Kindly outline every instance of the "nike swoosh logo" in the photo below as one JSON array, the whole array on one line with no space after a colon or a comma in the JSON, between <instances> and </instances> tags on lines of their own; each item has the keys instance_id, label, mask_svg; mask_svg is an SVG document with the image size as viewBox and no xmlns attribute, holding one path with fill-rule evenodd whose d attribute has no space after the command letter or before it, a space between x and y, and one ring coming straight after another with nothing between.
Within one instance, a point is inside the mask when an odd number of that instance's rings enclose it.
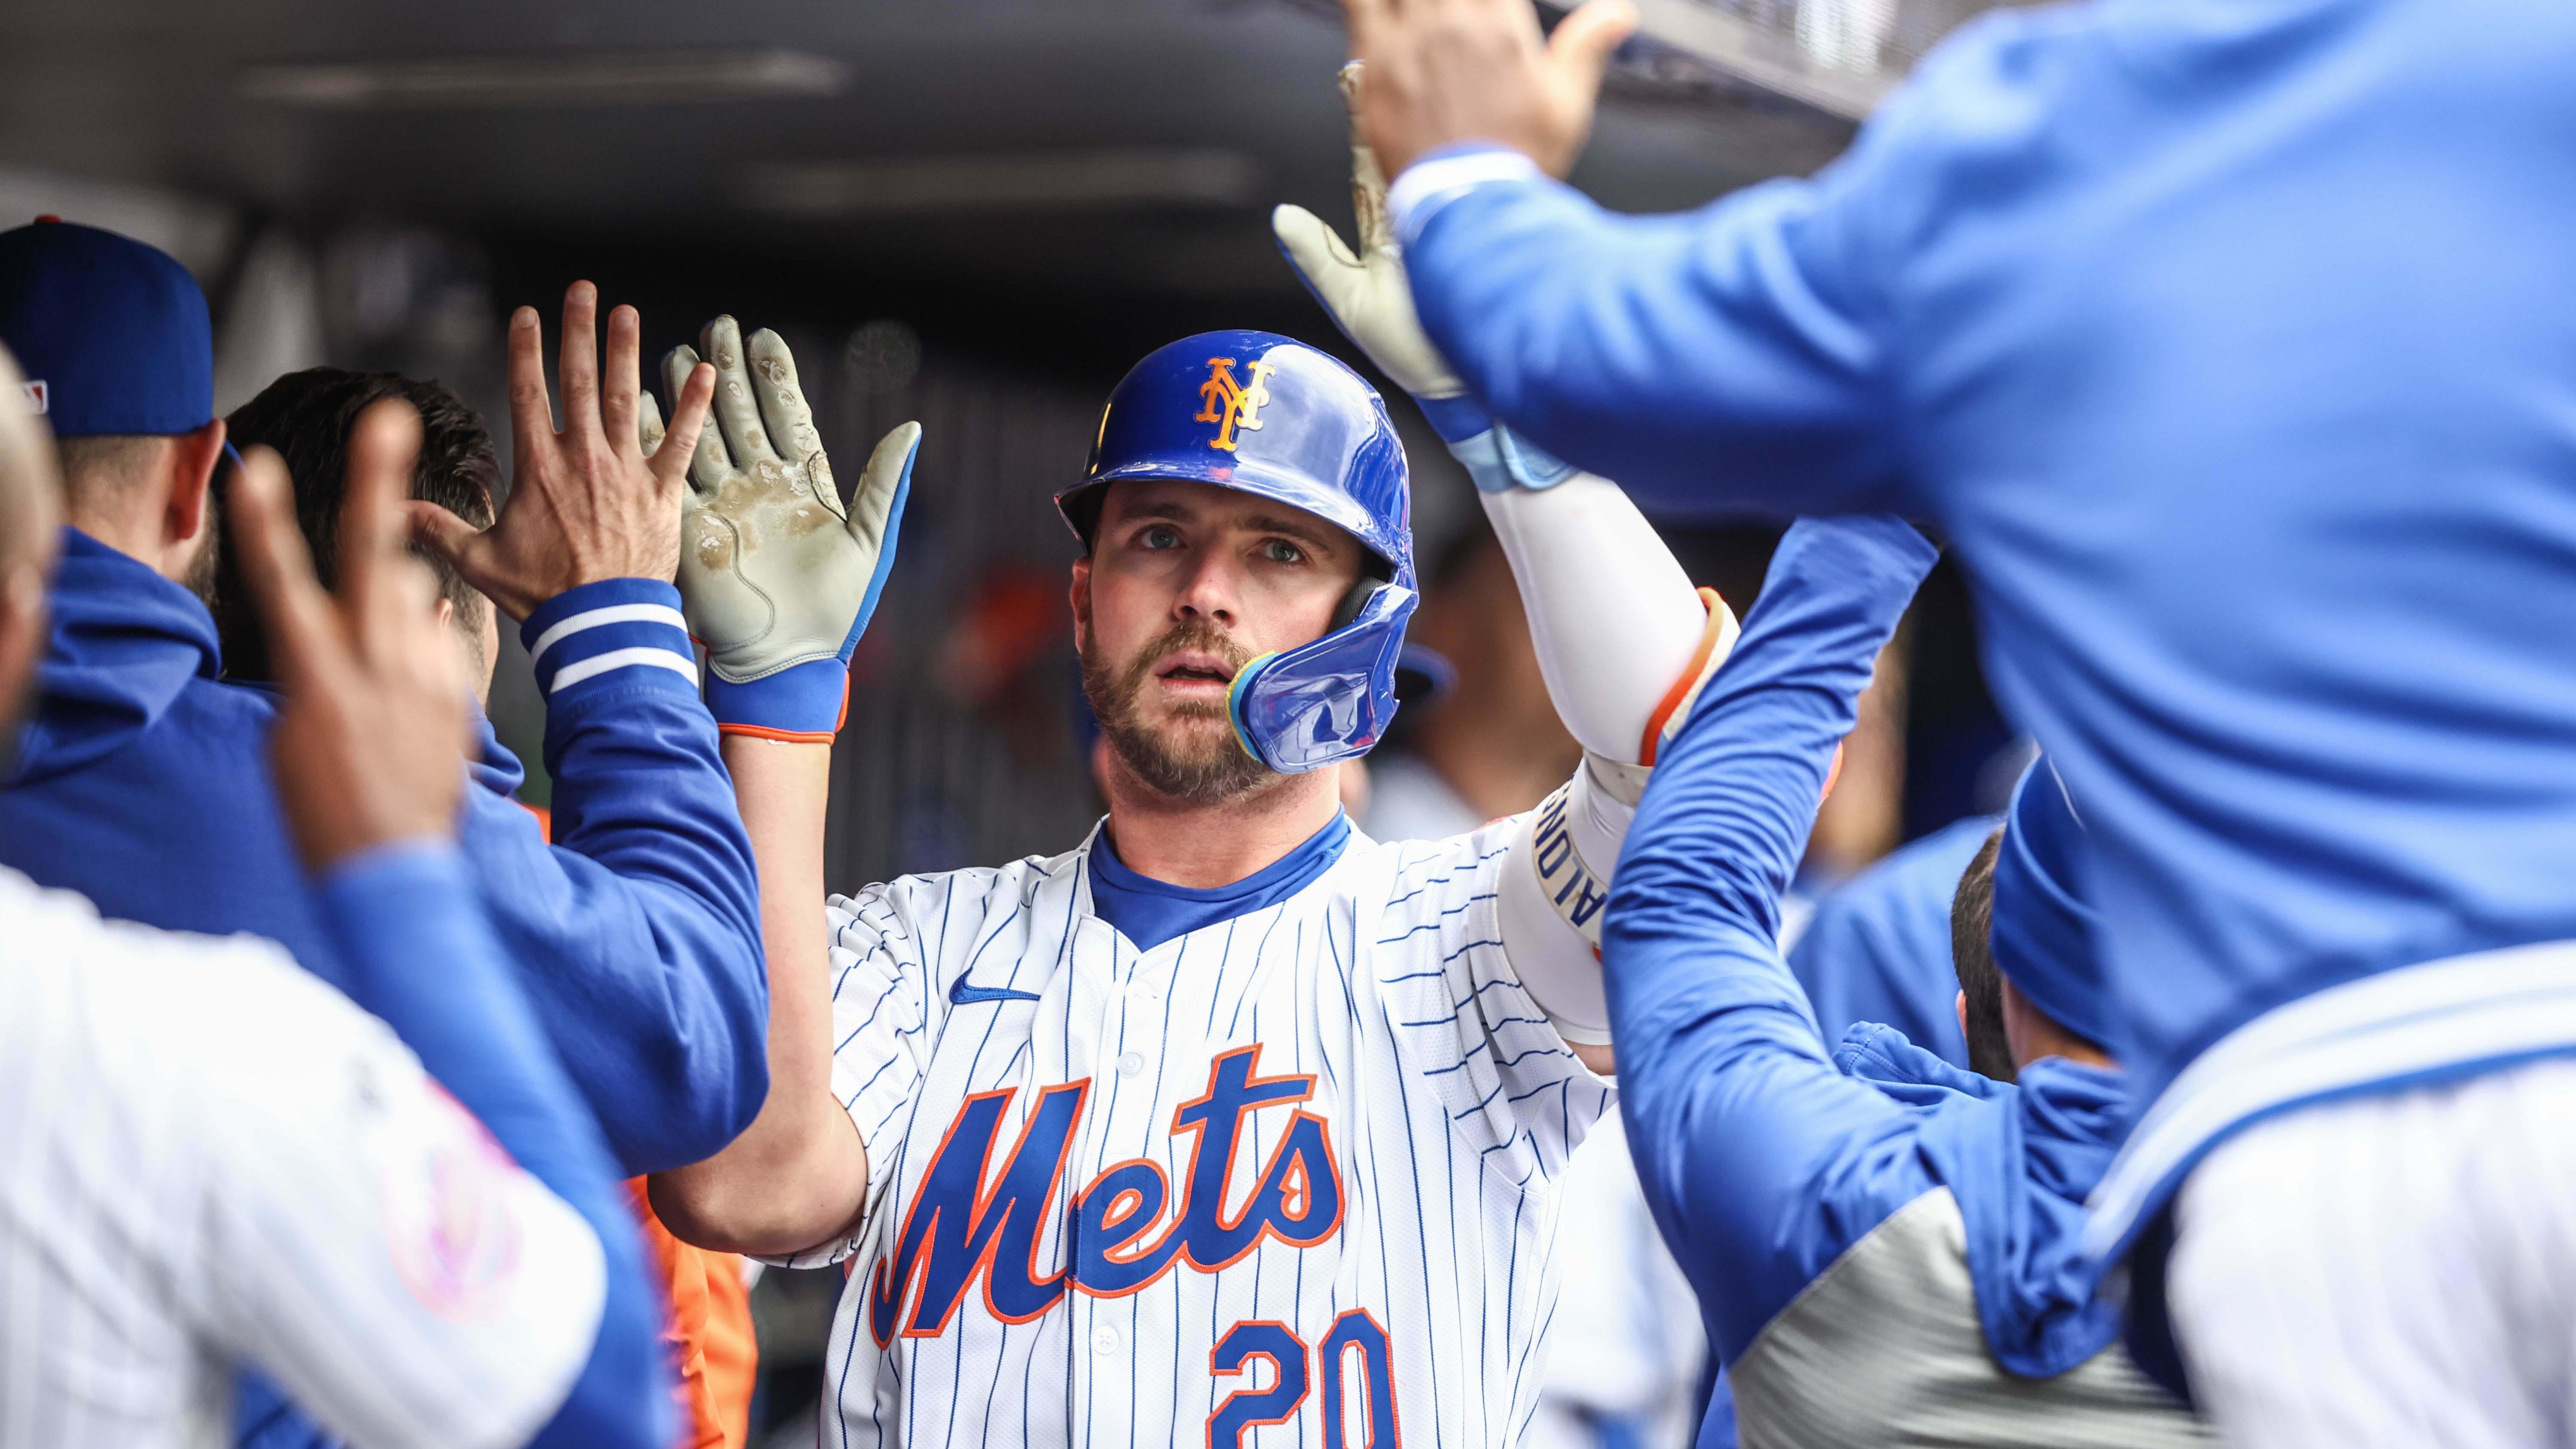
<instances>
[{"instance_id":1,"label":"nike swoosh logo","mask_svg":"<svg viewBox=\"0 0 2576 1449\"><path fill-rule=\"evenodd\" d=\"M952 985L947 996L953 1005L1008 1001L1037 1001L1041 998L1035 993L1005 988L980 987L970 984L962 974Z\"/></svg>"}]
</instances>

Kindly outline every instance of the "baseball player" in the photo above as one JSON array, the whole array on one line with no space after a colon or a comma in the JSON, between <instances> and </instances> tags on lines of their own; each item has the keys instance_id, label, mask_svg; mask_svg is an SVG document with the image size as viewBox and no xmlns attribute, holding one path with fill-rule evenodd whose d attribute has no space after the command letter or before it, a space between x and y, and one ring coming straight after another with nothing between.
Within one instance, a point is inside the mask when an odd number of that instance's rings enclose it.
<instances>
[{"instance_id":1,"label":"baseball player","mask_svg":"<svg viewBox=\"0 0 2576 1449\"><path fill-rule=\"evenodd\" d=\"M1631 1146L1658 1222L1693 1280L1732 1389L1743 1442L1755 1445L2180 1445L2207 1442L2207 1432L2127 1360L2115 1306L2096 1298L2076 1252L2084 1198L2112 1157L2122 1110L2121 1078L2095 1044L2106 1031L2084 904L2064 887L2067 847L2081 830L2044 765L2026 777L2003 835L2005 863L1992 875L1993 956L2009 984L2002 1011L2013 1050L2002 1083L1956 1069L1883 1025L1854 1026L1831 1052L1776 945L1780 899L1800 858L1836 745L1852 728L1858 694L1936 550L1901 519L1801 520L1784 538L1737 648L1669 749L1632 831L1603 942Z\"/></svg>"},{"instance_id":2,"label":"baseball player","mask_svg":"<svg viewBox=\"0 0 2576 1449\"><path fill-rule=\"evenodd\" d=\"M264 940L187 935L101 919L87 901L0 868L0 1258L0 1445L10 1449L155 1449L226 1441L232 1364L256 1361L336 1433L360 1446L667 1445L653 1302L597 1130L552 1057L496 945L452 844L465 697L433 634L426 583L402 557L399 501L418 427L398 409L371 417L357 468L339 600L322 595L303 557L276 457L256 450L232 503L287 685L278 719L277 788L348 964L351 1002ZM52 469L7 355L0 351L0 746L12 741L44 633L43 585L58 535Z\"/></svg>"},{"instance_id":3,"label":"baseball player","mask_svg":"<svg viewBox=\"0 0 2576 1449\"><path fill-rule=\"evenodd\" d=\"M656 1178L654 1204L675 1232L707 1245L848 1270L827 1359L826 1441L1274 1444L1511 1443L1534 1407L1555 1285L1556 1173L1611 1096L1606 1021L1592 936L1625 823L1665 725L1724 651L1733 618L1700 596L1617 488L1584 474L1529 475L1472 430L1458 436L1522 586L1551 692L1588 759L1541 808L1446 841L1377 846L1341 816L1333 769L1379 739L1414 579L1404 455L1376 393L1331 356L1271 333L1210 332L1152 352L1112 392L1088 468L1057 499L1084 548L1070 590L1087 691L1110 744L1108 819L1066 854L879 884L831 901L829 957L791 903L818 878L826 747L842 669L884 555L827 520L837 508L785 348L768 332L737 345L729 321L711 329L719 420L692 473L704 501L684 556L683 587L716 678L747 691L801 667L761 735L727 739L772 916L774 1090L759 1122L716 1160ZM1373 253L1315 281L1348 331L1435 410L1454 391Z\"/></svg>"},{"instance_id":4,"label":"baseball player","mask_svg":"<svg viewBox=\"0 0 2576 1449\"><path fill-rule=\"evenodd\" d=\"M238 446L264 445L278 451L294 482L296 520L326 587L333 581L348 450L365 409L390 396L406 400L420 415L422 446L409 491L412 501L435 503L477 527L490 527L502 472L482 419L447 387L400 376L321 367L284 375L227 416L228 439ZM740 1445L746 1436L757 1350L741 1259L679 1244L641 1209L643 1182L637 1177L627 1184L641 1214L645 1245L670 1308L667 1338L692 1431L684 1443L700 1446ZM479 795L512 829L476 832L469 847L498 850L507 871L543 880L530 857L544 844L509 814L525 772L478 711L469 769ZM439 612L477 703L487 700L498 655L497 610L450 568L430 560L440 591ZM260 619L239 580L239 547L225 548L213 608L226 681L272 681ZM684 1122L644 1122L660 1101L626 1094L623 1082L606 1081L600 1088L636 1131L683 1141L691 1134ZM655 1057L650 1033L630 1031L619 1050ZM615 1018L585 1022L583 1031L607 1035L620 1029ZM283 1420L262 1442L283 1437Z\"/></svg>"},{"instance_id":5,"label":"baseball player","mask_svg":"<svg viewBox=\"0 0 2576 1449\"><path fill-rule=\"evenodd\" d=\"M509 502L490 531L413 504L415 521L464 581L520 622L545 699L555 844L509 795L519 764L478 724L477 784L462 800L461 849L507 954L623 1169L636 1174L705 1156L752 1119L766 1084L757 883L669 577L679 533L679 468L656 476L633 443L637 318L613 309L601 368L594 287L580 282L567 292L560 374L566 429L554 430L536 312L520 309L509 338L517 456ZM274 695L221 681L213 619L193 584L211 576L212 496L226 429L212 414L211 339L202 293L172 258L123 236L49 220L0 234L0 333L38 381L66 451L67 520L39 698L17 767L0 792L0 860L43 885L78 891L109 915L177 929L262 934L325 980L344 987L340 946L296 859L267 778ZM316 1442L282 1399L252 1379L239 1420L246 1443L272 1449ZM686 425L695 428L711 378L698 379Z\"/></svg>"},{"instance_id":6,"label":"baseball player","mask_svg":"<svg viewBox=\"0 0 2576 1449\"><path fill-rule=\"evenodd\" d=\"M2576 508L2570 500L2576 312L2560 306L2576 190L2566 119L2576 8L2443 0L2181 5L2139 0L1995 10L1948 38L1825 172L1744 190L1690 216L1612 217L1558 182L1589 120L1601 61L1634 9L1606 0L1542 39L1514 0L1351 0L1347 8L1425 326L1480 399L1544 447L1671 505L1919 514L1956 542L1977 594L1997 697L2050 751L2092 825L2085 854L2140 1115L2098 1197L2089 1248L2107 1262L2146 1235L2134 1276L2152 1284L2171 1228L2170 1300L2196 1390L2243 1443L2301 1445L2568 1443L2576 1283L2576 953L2576 900L2562 863L2576 831L2576 768L2563 725L2576 694Z\"/></svg>"}]
</instances>

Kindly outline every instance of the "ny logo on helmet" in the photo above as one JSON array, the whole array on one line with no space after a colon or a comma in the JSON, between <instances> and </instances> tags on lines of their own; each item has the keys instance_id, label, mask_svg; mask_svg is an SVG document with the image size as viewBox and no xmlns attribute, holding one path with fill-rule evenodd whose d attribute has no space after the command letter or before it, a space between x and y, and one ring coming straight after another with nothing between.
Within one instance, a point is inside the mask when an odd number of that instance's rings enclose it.
<instances>
[{"instance_id":1,"label":"ny logo on helmet","mask_svg":"<svg viewBox=\"0 0 2576 1449\"><path fill-rule=\"evenodd\" d=\"M1236 451L1236 431L1259 431L1259 409L1271 400L1263 382L1275 369L1266 361L1252 361L1249 385L1239 384L1234 374L1235 359L1221 356L1210 359L1210 375L1199 391L1204 404L1194 421L1219 424L1219 434L1209 443L1213 449Z\"/></svg>"}]
</instances>

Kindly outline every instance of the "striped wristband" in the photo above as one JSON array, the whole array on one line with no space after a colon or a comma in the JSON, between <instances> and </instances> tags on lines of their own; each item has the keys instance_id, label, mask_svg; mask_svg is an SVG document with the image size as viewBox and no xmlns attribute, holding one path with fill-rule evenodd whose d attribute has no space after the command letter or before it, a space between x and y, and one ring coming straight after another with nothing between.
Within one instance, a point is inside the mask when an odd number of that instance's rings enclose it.
<instances>
[{"instance_id":1,"label":"striped wristband","mask_svg":"<svg viewBox=\"0 0 2576 1449\"><path fill-rule=\"evenodd\" d=\"M540 689L550 702L614 687L657 685L697 694L697 669L677 590L671 583L641 578L619 578L584 584L555 597L531 612L521 629L522 640L531 655Z\"/></svg>"},{"instance_id":2,"label":"striped wristband","mask_svg":"<svg viewBox=\"0 0 2576 1449\"><path fill-rule=\"evenodd\" d=\"M1526 154L1487 142L1461 142L1438 148L1419 158L1397 177L1387 196L1388 215L1401 245L1410 250L1431 218L1447 204L1480 186L1492 183L1522 183L1547 181L1546 173Z\"/></svg>"}]
</instances>

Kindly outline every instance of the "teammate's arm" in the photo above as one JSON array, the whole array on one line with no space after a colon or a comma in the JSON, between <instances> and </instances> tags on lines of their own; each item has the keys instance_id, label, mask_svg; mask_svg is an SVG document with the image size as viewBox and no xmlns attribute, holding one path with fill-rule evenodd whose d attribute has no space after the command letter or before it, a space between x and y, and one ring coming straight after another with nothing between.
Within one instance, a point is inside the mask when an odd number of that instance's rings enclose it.
<instances>
[{"instance_id":1,"label":"teammate's arm","mask_svg":"<svg viewBox=\"0 0 2576 1449\"><path fill-rule=\"evenodd\" d=\"M1804 996L1777 949L1780 899L1801 858L1837 745L1850 730L1874 661L1937 552L1913 527L1891 517L1799 521L1782 541L1737 647L1663 757L1630 832L1609 908L1604 947L1611 1014L1620 1049L1622 1107L1645 1193L1684 1267L1719 1314L1720 1342L1739 1346L1848 1244L1834 1225L1876 1221L1861 1202L1837 1213L1837 1194L1883 1188L1882 1174L1857 1169L1880 1152L1902 1157L1907 1108L1835 1068Z\"/></svg>"},{"instance_id":2,"label":"teammate's arm","mask_svg":"<svg viewBox=\"0 0 2576 1449\"><path fill-rule=\"evenodd\" d=\"M1498 875L1496 914L1506 955L1524 986L1587 1066L1604 1073L1614 1065L1597 963L1598 919L1621 840L1664 728L1726 654L1735 622L1723 602L1697 592L1660 538L1615 483L1570 468L1529 446L1472 399L1416 321L1399 252L1388 229L1382 177L1357 124L1358 65L1342 72L1344 94L1354 104L1353 193L1361 246L1356 256L1322 221L1295 207L1280 207L1273 225L1292 264L1345 331L1414 398L1472 476L1520 588L1551 699L1586 753L1575 779L1520 824Z\"/></svg>"},{"instance_id":3,"label":"teammate's arm","mask_svg":"<svg viewBox=\"0 0 2576 1449\"><path fill-rule=\"evenodd\" d=\"M1912 88L1885 102L1844 157L1812 180L1782 180L1740 191L1693 215L1614 217L1560 182L1586 135L1606 53L1634 20L1626 0L1595 0L1542 40L1529 5L1490 0L1428 6L1388 0L1349 0L1353 52L1373 66L1365 122L1398 173L1391 201L1425 328L1477 398L1553 452L1611 477L1659 508L1764 508L1789 515L1900 508L1897 441L1904 426L1886 365L1895 329L1874 281L1884 237L1900 236L1923 198L1888 139L1915 126Z\"/></svg>"},{"instance_id":4,"label":"teammate's arm","mask_svg":"<svg viewBox=\"0 0 2576 1449\"><path fill-rule=\"evenodd\" d=\"M387 1022L505 1151L586 1220L604 1264L589 1329L587 1357L535 1442L651 1446L667 1439L656 1308L606 1151L495 946L452 843L465 715L463 686L432 613L428 576L404 555L399 511L419 444L418 417L397 400L373 408L353 435L337 600L321 592L292 519L291 490L274 454L255 448L233 498L245 580L259 605L284 694L272 745L276 782L301 855L323 882L322 908L346 952L352 998ZM404 1281L429 1318L472 1320L498 1301L520 1316L560 1312L494 1281L521 1269L507 1243L482 1240L490 1255L460 1262L451 1256L458 1212L501 1205L453 1198L454 1174L433 1163L415 1175L388 1173L377 1228L400 1259L405 1224L428 1227L429 1248ZM309 1331L295 1354L276 1352L306 1320L275 1300L275 1283L247 1276L285 1256L266 1243L226 1294L236 1336L273 1351L271 1367L317 1407L366 1405L370 1394L340 1379L363 1359ZM490 1344L423 1325L415 1340L470 1355ZM442 1364L407 1364L405 1388L438 1390ZM512 1321L503 1332L523 1344L530 1324ZM469 1177L493 1175L469 1163L450 1166Z\"/></svg>"},{"instance_id":5,"label":"teammate's arm","mask_svg":"<svg viewBox=\"0 0 2576 1449\"><path fill-rule=\"evenodd\" d=\"M639 321L630 307L609 313L604 368L596 351L596 290L583 282L566 294L559 378L565 428L555 431L536 316L525 308L512 322L509 357L515 462L512 492L495 526L479 534L433 504L413 505L417 527L521 624L546 701L544 760L554 782L551 847L522 809L487 790L471 794L462 832L479 890L559 1052L629 1175L695 1160L724 1145L753 1118L765 1094L765 997L753 867L670 580L683 510L682 453L658 462L641 447ZM704 373L674 388L692 442L712 378Z\"/></svg>"},{"instance_id":6,"label":"teammate's arm","mask_svg":"<svg viewBox=\"0 0 2576 1449\"><path fill-rule=\"evenodd\" d=\"M718 317L702 330L700 346L720 377L714 426L699 435L691 460L679 579L693 634L708 646L708 697L761 878L761 922L770 971L769 1094L749 1129L705 1162L655 1175L648 1185L655 1211L675 1236L704 1247L785 1259L844 1235L864 1212L870 1173L864 1143L833 1083L835 1040L822 859L831 744L845 708L850 660L891 571L920 435L918 424L902 424L877 445L846 505L840 496L785 343L766 329L744 339L732 317ZM699 364L699 352L683 346L665 364L675 397ZM666 446L648 397L640 425L648 451Z\"/></svg>"}]
</instances>

